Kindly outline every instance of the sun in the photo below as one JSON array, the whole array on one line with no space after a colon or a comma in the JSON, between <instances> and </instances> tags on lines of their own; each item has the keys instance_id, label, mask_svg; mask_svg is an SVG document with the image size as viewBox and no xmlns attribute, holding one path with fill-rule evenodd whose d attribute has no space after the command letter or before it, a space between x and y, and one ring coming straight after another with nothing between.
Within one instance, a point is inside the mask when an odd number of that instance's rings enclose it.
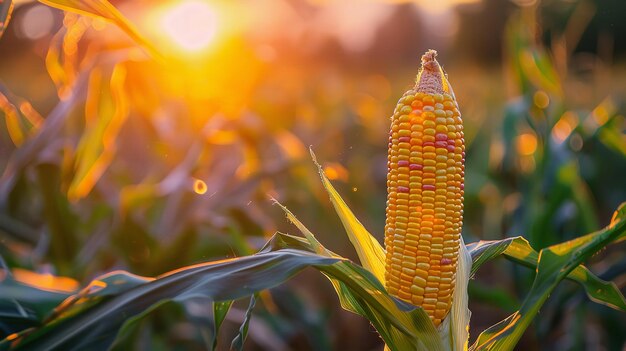
<instances>
[{"instance_id":1,"label":"sun","mask_svg":"<svg viewBox=\"0 0 626 351\"><path fill-rule=\"evenodd\" d=\"M209 47L216 37L217 27L217 17L216 12L207 2L199 0L188 0L177 4L165 11L159 22L163 31L167 37L171 41L182 50L193 53L201 51Z\"/></svg>"}]
</instances>

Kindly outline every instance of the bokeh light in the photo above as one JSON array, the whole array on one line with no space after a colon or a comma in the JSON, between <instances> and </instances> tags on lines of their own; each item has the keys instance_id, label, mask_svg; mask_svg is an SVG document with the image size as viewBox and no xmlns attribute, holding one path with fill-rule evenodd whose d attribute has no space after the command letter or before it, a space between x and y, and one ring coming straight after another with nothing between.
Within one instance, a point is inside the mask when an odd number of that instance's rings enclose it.
<instances>
[{"instance_id":1,"label":"bokeh light","mask_svg":"<svg viewBox=\"0 0 626 351\"><path fill-rule=\"evenodd\" d=\"M578 123L578 118L576 114L572 111L568 111L563 114L559 120L555 125L552 130L552 137L557 143L561 143L567 139Z\"/></svg>"},{"instance_id":2,"label":"bokeh light","mask_svg":"<svg viewBox=\"0 0 626 351\"><path fill-rule=\"evenodd\" d=\"M527 132L529 133L524 133L520 135L516 138L516 144L519 155L528 156L534 154L537 148L537 137L533 133Z\"/></svg>"},{"instance_id":3,"label":"bokeh light","mask_svg":"<svg viewBox=\"0 0 626 351\"><path fill-rule=\"evenodd\" d=\"M534 103L538 108L543 109L547 108L550 102L550 99L546 92L540 90L535 93L533 97L533 101Z\"/></svg>"},{"instance_id":4,"label":"bokeh light","mask_svg":"<svg viewBox=\"0 0 626 351\"><path fill-rule=\"evenodd\" d=\"M207 186L205 182L199 179L195 179L194 181L193 188L194 192L199 195L201 195L205 194L207 190Z\"/></svg>"},{"instance_id":5,"label":"bokeh light","mask_svg":"<svg viewBox=\"0 0 626 351\"><path fill-rule=\"evenodd\" d=\"M33 40L39 39L51 33L54 25L54 19L52 11L49 7L41 5L35 5L28 9L23 15L19 24L16 29L18 36Z\"/></svg>"}]
</instances>

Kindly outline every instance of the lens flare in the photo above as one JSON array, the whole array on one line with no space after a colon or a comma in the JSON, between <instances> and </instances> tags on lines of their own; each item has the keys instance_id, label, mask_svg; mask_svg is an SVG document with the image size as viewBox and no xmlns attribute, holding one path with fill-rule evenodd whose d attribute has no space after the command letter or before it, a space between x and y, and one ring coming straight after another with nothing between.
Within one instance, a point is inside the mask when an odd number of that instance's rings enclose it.
<instances>
[{"instance_id":1,"label":"lens flare","mask_svg":"<svg viewBox=\"0 0 626 351\"><path fill-rule=\"evenodd\" d=\"M189 52L197 52L206 48L212 43L215 38L217 29L217 18L215 10L205 1L195 0L189 0L176 5L168 10L161 19L160 23L163 30L170 40L182 49Z\"/></svg>"}]
</instances>

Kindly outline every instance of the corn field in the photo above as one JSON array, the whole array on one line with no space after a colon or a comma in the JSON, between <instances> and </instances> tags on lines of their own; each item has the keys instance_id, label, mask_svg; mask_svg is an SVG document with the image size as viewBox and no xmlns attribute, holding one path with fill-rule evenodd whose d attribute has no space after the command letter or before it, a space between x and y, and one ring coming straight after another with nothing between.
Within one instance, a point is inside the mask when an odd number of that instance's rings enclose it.
<instances>
[{"instance_id":1,"label":"corn field","mask_svg":"<svg viewBox=\"0 0 626 351\"><path fill-rule=\"evenodd\" d=\"M626 93L626 5L619 1L505 0L392 1L388 0L166 0L0 0L0 350L564 350L626 350Z\"/></svg>"}]
</instances>

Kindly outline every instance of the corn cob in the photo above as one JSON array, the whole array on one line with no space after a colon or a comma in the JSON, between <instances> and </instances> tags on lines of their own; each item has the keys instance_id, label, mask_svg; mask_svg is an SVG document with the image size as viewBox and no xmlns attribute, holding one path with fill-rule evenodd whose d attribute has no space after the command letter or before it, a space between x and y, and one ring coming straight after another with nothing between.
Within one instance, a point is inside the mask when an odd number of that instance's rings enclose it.
<instances>
[{"instance_id":1,"label":"corn cob","mask_svg":"<svg viewBox=\"0 0 626 351\"><path fill-rule=\"evenodd\" d=\"M385 232L386 260L385 265L386 288L392 295L423 308L437 327L450 309L455 280L456 269L463 215L464 171L465 152L462 119L452 90L442 69L436 60L436 52L431 50L422 56L422 65L414 88L406 92L399 101L393 115L389 140L387 189L388 193Z\"/></svg>"}]
</instances>

